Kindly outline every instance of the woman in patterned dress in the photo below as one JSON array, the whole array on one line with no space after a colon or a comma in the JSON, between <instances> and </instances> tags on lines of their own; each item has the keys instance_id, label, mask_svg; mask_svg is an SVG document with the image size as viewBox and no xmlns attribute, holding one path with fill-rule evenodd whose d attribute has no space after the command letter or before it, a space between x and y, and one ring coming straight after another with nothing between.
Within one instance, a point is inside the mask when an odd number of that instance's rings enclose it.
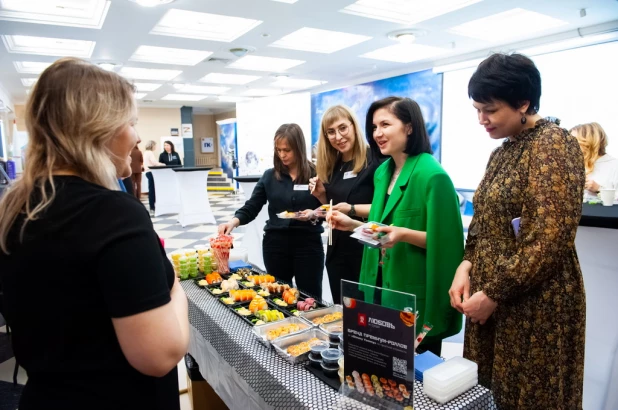
<instances>
[{"instance_id":1,"label":"woman in patterned dress","mask_svg":"<svg viewBox=\"0 0 618 410\"><path fill-rule=\"evenodd\" d=\"M481 63L470 80L468 90L481 124L493 139L507 139L491 155L483 178L474 197L475 214L469 228L464 258L457 271L450 291L451 305L466 315L464 356L479 364L479 382L492 390L499 409L582 409L585 327L585 291L574 243L581 212L585 177L583 156L576 139L556 123L541 118L538 113L541 90L540 73L531 60L523 55L494 54ZM512 226L515 218L520 218L518 233Z\"/></svg>"}]
</instances>

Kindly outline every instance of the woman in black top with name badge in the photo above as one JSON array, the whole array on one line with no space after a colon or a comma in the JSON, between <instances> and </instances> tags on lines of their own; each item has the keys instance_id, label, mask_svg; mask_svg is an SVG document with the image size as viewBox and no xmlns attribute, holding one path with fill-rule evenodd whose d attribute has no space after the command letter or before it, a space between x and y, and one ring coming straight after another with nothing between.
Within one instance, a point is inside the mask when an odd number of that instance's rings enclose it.
<instances>
[{"instance_id":1,"label":"woman in black top with name badge","mask_svg":"<svg viewBox=\"0 0 618 410\"><path fill-rule=\"evenodd\" d=\"M167 166L181 166L182 164L179 154L175 150L174 144L170 141L164 141L164 152L161 153L159 157L159 161Z\"/></svg>"},{"instance_id":2,"label":"woman in black top with name badge","mask_svg":"<svg viewBox=\"0 0 618 410\"><path fill-rule=\"evenodd\" d=\"M286 211L304 211L308 214L314 209L320 206L320 202L310 193L308 185L309 179L315 175L314 165L307 159L305 140L301 128L296 124L282 124L275 134L274 168L267 170L257 183L251 197L229 222L219 226L219 233L230 233L235 227L246 224L255 219L264 205L268 202L269 219L266 224L263 245L263 256L266 269L271 274L290 283L293 277L299 289L321 299L324 262L324 253L321 235L323 229L321 225L313 225L307 218L291 219L280 219L277 214Z\"/></svg>"},{"instance_id":3,"label":"woman in black top with name badge","mask_svg":"<svg viewBox=\"0 0 618 410\"><path fill-rule=\"evenodd\" d=\"M318 147L317 176L310 181L310 188L315 196L323 203L333 201L333 209L342 212L355 219L360 219L368 216L374 192L373 176L380 163L369 150L356 116L348 107L341 105L328 108L322 118ZM326 265L334 303L341 303L341 279L358 282L363 254L363 245L350 236L352 232L333 230L332 245L327 248Z\"/></svg>"}]
</instances>

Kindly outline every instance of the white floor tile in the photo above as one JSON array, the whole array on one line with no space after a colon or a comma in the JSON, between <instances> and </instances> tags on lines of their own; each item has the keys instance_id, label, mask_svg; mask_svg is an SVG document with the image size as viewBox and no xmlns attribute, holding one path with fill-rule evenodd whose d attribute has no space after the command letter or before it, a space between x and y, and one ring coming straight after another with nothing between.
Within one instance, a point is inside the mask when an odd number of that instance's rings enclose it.
<instances>
[{"instance_id":1,"label":"white floor tile","mask_svg":"<svg viewBox=\"0 0 618 410\"><path fill-rule=\"evenodd\" d=\"M178 239L172 238L170 239L165 239L165 247L169 249L178 249L183 248L192 244L196 242L198 240L194 239Z\"/></svg>"},{"instance_id":2,"label":"white floor tile","mask_svg":"<svg viewBox=\"0 0 618 410\"><path fill-rule=\"evenodd\" d=\"M167 230L158 230L156 231L160 238L166 239L166 247L170 247L168 246L167 245L167 239L173 238L175 236L179 234L184 232L185 231Z\"/></svg>"},{"instance_id":3,"label":"white floor tile","mask_svg":"<svg viewBox=\"0 0 618 410\"><path fill-rule=\"evenodd\" d=\"M218 225L204 225L189 229L188 232L197 232L210 233L214 233L218 232Z\"/></svg>"},{"instance_id":4,"label":"white floor tile","mask_svg":"<svg viewBox=\"0 0 618 410\"><path fill-rule=\"evenodd\" d=\"M156 231L164 229L169 227L173 225L169 224L165 224L153 223L153 227L155 230Z\"/></svg>"}]
</instances>

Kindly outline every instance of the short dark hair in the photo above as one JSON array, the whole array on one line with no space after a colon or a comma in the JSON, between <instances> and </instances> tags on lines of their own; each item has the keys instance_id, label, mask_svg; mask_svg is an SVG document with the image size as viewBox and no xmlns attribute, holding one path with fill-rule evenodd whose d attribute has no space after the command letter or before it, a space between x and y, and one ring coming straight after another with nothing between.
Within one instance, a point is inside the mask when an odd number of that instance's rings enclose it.
<instances>
[{"instance_id":1,"label":"short dark hair","mask_svg":"<svg viewBox=\"0 0 618 410\"><path fill-rule=\"evenodd\" d=\"M470 79L468 86L468 95L475 101L481 103L489 103L493 101L500 100L505 102L515 109L520 109L528 100L529 104L526 114L530 115L538 113L540 107L541 87L541 74L531 59L521 54L513 54L495 53L480 63L477 69Z\"/></svg>"},{"instance_id":2,"label":"short dark hair","mask_svg":"<svg viewBox=\"0 0 618 410\"><path fill-rule=\"evenodd\" d=\"M421 109L417 102L409 98L391 96L372 103L368 110L366 118L366 137L374 155L383 158L378 146L373 137L373 117L376 111L382 108L386 108L405 125L410 124L412 128L412 133L408 135L407 142L404 152L410 156L414 156L423 153L433 154Z\"/></svg>"},{"instance_id":3,"label":"short dark hair","mask_svg":"<svg viewBox=\"0 0 618 410\"><path fill-rule=\"evenodd\" d=\"M174 144L170 141L164 141L164 144L169 144L171 147L171 152L175 152L175 148Z\"/></svg>"}]
</instances>

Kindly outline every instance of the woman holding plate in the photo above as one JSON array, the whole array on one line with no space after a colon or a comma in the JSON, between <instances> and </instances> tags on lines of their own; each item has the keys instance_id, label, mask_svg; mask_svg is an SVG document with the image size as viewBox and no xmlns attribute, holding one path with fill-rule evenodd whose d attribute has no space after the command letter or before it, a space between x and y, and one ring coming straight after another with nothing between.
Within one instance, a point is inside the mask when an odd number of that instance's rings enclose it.
<instances>
[{"instance_id":1,"label":"woman holding plate","mask_svg":"<svg viewBox=\"0 0 618 410\"><path fill-rule=\"evenodd\" d=\"M454 273L463 255L463 231L457 195L450 178L431 154L431 146L419 105L410 98L390 97L374 102L369 108L366 121L366 130L371 148L390 158L376 169L374 180L375 191L368 220L388 225L376 229L386 234L386 241L381 249L364 247L360 283L416 295L416 306L419 313L419 325L429 321L434 328L417 349L418 353L428 350L440 355L442 339L458 333L462 323L461 315L451 307L448 292ZM375 292L373 288L363 287L365 300L398 309L405 305L405 299L394 292ZM362 225L339 211L334 211L329 219L335 229L352 230Z\"/></svg>"},{"instance_id":2,"label":"woman holding plate","mask_svg":"<svg viewBox=\"0 0 618 410\"><path fill-rule=\"evenodd\" d=\"M323 116L319 134L317 169L317 177L311 179L309 185L312 194L324 204L333 202L333 209L341 212L358 221L368 216L374 192L373 176L380 163L368 148L358 121L351 109L341 104L327 109ZM332 232L332 245L328 246L326 256L326 264L333 301L337 304L341 303L341 279L358 282L361 268L363 245L350 236L351 232L337 231Z\"/></svg>"},{"instance_id":3,"label":"woman holding plate","mask_svg":"<svg viewBox=\"0 0 618 410\"><path fill-rule=\"evenodd\" d=\"M266 270L276 277L291 283L294 278L299 289L321 299L324 262L324 253L321 235L323 227L312 223L298 212L310 213L321 204L309 191L309 179L315 175L315 166L307 159L304 135L301 128L296 124L282 124L274 136L274 167L267 170L257 183L250 198L229 222L219 225L219 233L229 234L238 226L247 224L255 219L267 201L269 218L264 229L263 256ZM282 214L291 213L293 218L280 218Z\"/></svg>"}]
</instances>

